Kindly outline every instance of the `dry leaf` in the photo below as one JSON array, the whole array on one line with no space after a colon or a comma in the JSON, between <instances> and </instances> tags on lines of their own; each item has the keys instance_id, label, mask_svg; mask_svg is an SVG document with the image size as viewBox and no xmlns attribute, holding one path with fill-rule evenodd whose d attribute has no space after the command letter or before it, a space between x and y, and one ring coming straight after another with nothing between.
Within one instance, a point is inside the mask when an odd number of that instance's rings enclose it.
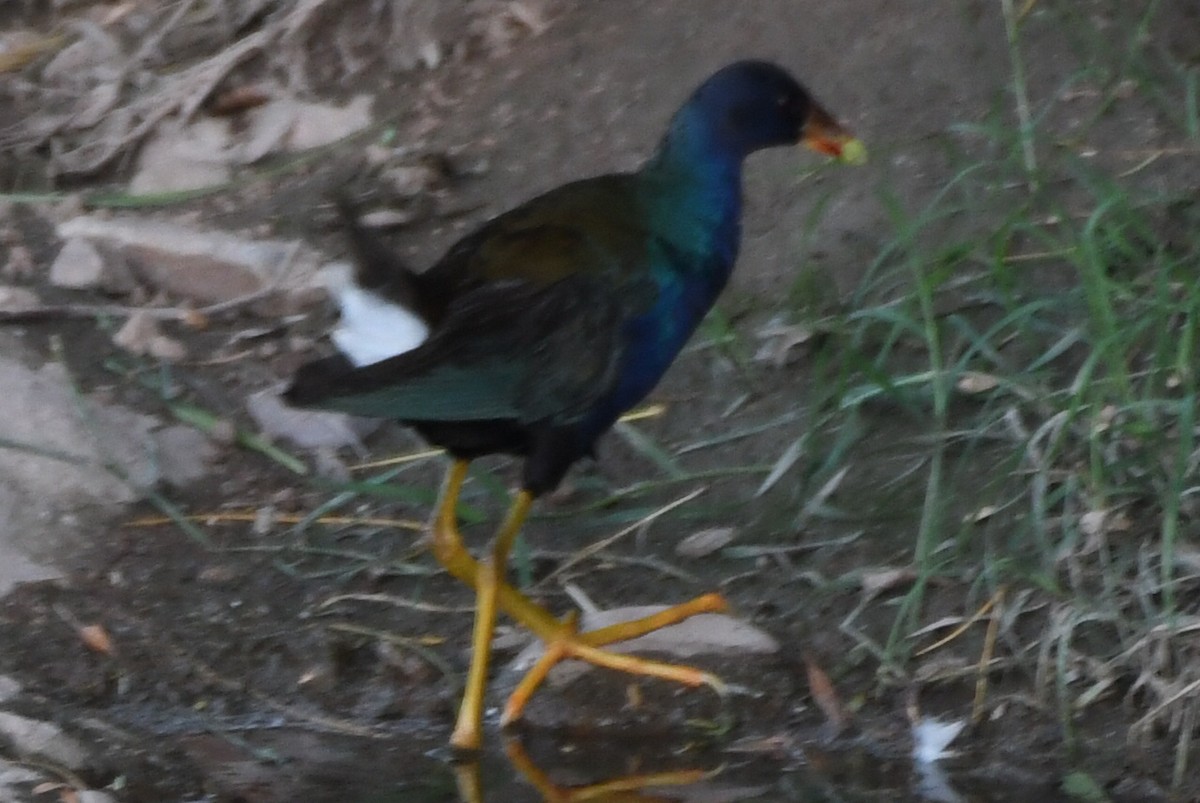
<instances>
[{"instance_id":1,"label":"dry leaf","mask_svg":"<svg viewBox=\"0 0 1200 803\"><path fill-rule=\"evenodd\" d=\"M112 6L100 19L100 24L105 27L111 27L122 20L138 7L138 2L130 0Z\"/></svg>"},{"instance_id":2,"label":"dry leaf","mask_svg":"<svg viewBox=\"0 0 1200 803\"><path fill-rule=\"evenodd\" d=\"M0 35L0 72L14 72L21 69L44 53L58 48L63 43L63 36L43 36L30 32L16 32Z\"/></svg>"},{"instance_id":3,"label":"dry leaf","mask_svg":"<svg viewBox=\"0 0 1200 803\"><path fill-rule=\"evenodd\" d=\"M200 331L207 329L210 324L210 318L202 312L192 309L184 310L184 317L180 320L184 325L193 330Z\"/></svg>"},{"instance_id":4,"label":"dry leaf","mask_svg":"<svg viewBox=\"0 0 1200 803\"><path fill-rule=\"evenodd\" d=\"M777 367L781 367L787 363L791 351L798 346L808 343L813 337L814 331L809 325L787 325L771 324L759 331L757 336L764 342L753 358L757 361L768 362Z\"/></svg>"},{"instance_id":5,"label":"dry leaf","mask_svg":"<svg viewBox=\"0 0 1200 803\"><path fill-rule=\"evenodd\" d=\"M85 646L95 652L111 656L116 652L108 632L100 625L88 625L79 628L78 633Z\"/></svg>"},{"instance_id":6,"label":"dry leaf","mask_svg":"<svg viewBox=\"0 0 1200 803\"><path fill-rule=\"evenodd\" d=\"M776 461L771 471L753 495L757 498L767 492L803 455L806 438L802 437L792 443L780 456Z\"/></svg>"},{"instance_id":7,"label":"dry leaf","mask_svg":"<svg viewBox=\"0 0 1200 803\"><path fill-rule=\"evenodd\" d=\"M986 505L979 508L974 512L966 515L964 518L964 523L979 523L993 516L998 511L998 507L994 505Z\"/></svg>"},{"instance_id":8,"label":"dry leaf","mask_svg":"<svg viewBox=\"0 0 1200 803\"><path fill-rule=\"evenodd\" d=\"M1092 426L1093 434L1099 434L1105 432L1111 427L1119 412L1116 406L1111 404L1105 406L1099 411L1094 420Z\"/></svg>"},{"instance_id":9,"label":"dry leaf","mask_svg":"<svg viewBox=\"0 0 1200 803\"><path fill-rule=\"evenodd\" d=\"M1121 512L1110 516L1106 523L1107 527L1110 532L1127 532L1132 529L1133 525L1132 521L1126 513Z\"/></svg>"},{"instance_id":10,"label":"dry leaf","mask_svg":"<svg viewBox=\"0 0 1200 803\"><path fill-rule=\"evenodd\" d=\"M293 123L284 143L289 151L305 150L329 144L363 130L373 122L372 110L373 98L369 94L356 95L346 106L336 107L331 105L293 101Z\"/></svg>"},{"instance_id":11,"label":"dry leaf","mask_svg":"<svg viewBox=\"0 0 1200 803\"><path fill-rule=\"evenodd\" d=\"M1105 509L1086 512L1080 518L1079 525L1081 532L1090 537L1098 535L1102 533L1106 530L1105 526L1109 511Z\"/></svg>"},{"instance_id":12,"label":"dry leaf","mask_svg":"<svg viewBox=\"0 0 1200 803\"><path fill-rule=\"evenodd\" d=\"M869 598L878 594L898 587L913 582L917 576L915 571L909 568L892 568L888 569L869 570L861 576L861 586L864 592Z\"/></svg>"},{"instance_id":13,"label":"dry leaf","mask_svg":"<svg viewBox=\"0 0 1200 803\"><path fill-rule=\"evenodd\" d=\"M148 194L189 190L224 184L231 180L230 155L230 133L227 123L213 119L202 119L188 125L163 125L142 148L138 158L137 170L130 184L130 191L135 194Z\"/></svg>"},{"instance_id":14,"label":"dry leaf","mask_svg":"<svg viewBox=\"0 0 1200 803\"><path fill-rule=\"evenodd\" d=\"M58 782L52 781L48 781L35 785L30 792L35 796L62 789L69 789L68 785Z\"/></svg>"},{"instance_id":15,"label":"dry leaf","mask_svg":"<svg viewBox=\"0 0 1200 803\"><path fill-rule=\"evenodd\" d=\"M80 37L59 51L41 71L42 82L69 86L75 88L98 85L105 83L120 83L114 78L120 71L118 65L125 57L118 39L102 28L91 25L84 25L77 28ZM73 114L62 122L75 129Z\"/></svg>"},{"instance_id":16,"label":"dry leaf","mask_svg":"<svg viewBox=\"0 0 1200 803\"><path fill-rule=\"evenodd\" d=\"M99 84L94 87L82 98L83 104L74 114L72 118L72 125L77 128L82 129L90 128L99 124L116 106L120 97L120 88L117 82L111 81Z\"/></svg>"},{"instance_id":17,"label":"dry leaf","mask_svg":"<svg viewBox=\"0 0 1200 803\"><path fill-rule=\"evenodd\" d=\"M402 165L385 170L381 176L384 180L388 182L398 195L403 198L413 198L425 192L444 179L444 173L425 163L415 165Z\"/></svg>"},{"instance_id":18,"label":"dry leaf","mask_svg":"<svg viewBox=\"0 0 1200 803\"><path fill-rule=\"evenodd\" d=\"M999 384L999 379L993 375L979 372L967 371L962 374L955 385L960 392L971 394L977 394L995 389Z\"/></svg>"},{"instance_id":19,"label":"dry leaf","mask_svg":"<svg viewBox=\"0 0 1200 803\"><path fill-rule=\"evenodd\" d=\"M794 742L787 734L776 734L763 737L754 736L744 737L724 747L724 751L730 753L765 754L774 755L781 758L789 754L794 748Z\"/></svg>"},{"instance_id":20,"label":"dry leaf","mask_svg":"<svg viewBox=\"0 0 1200 803\"><path fill-rule=\"evenodd\" d=\"M282 298L262 297L250 309L278 316L280 304L299 304L309 300L315 291L316 255L295 241L246 239L232 234L130 216L118 217L82 215L60 223L56 232L63 238L84 238L95 242L124 258L138 278L154 288L188 300L207 304L233 301L277 287Z\"/></svg>"},{"instance_id":21,"label":"dry leaf","mask_svg":"<svg viewBox=\"0 0 1200 803\"><path fill-rule=\"evenodd\" d=\"M159 323L154 317L143 311L139 311L130 316L124 325L113 335L113 342L133 354L150 356L170 362L178 362L186 357L186 350L182 343L160 332Z\"/></svg>"},{"instance_id":22,"label":"dry leaf","mask_svg":"<svg viewBox=\"0 0 1200 803\"><path fill-rule=\"evenodd\" d=\"M512 17L527 28L534 37L543 33L549 26L544 4L531 2L527 0L516 0L508 4L508 11Z\"/></svg>"},{"instance_id":23,"label":"dry leaf","mask_svg":"<svg viewBox=\"0 0 1200 803\"><path fill-rule=\"evenodd\" d=\"M416 210L403 210L387 208L372 211L361 216L358 221L361 226L372 229L385 229L394 228L410 224L417 220L421 216Z\"/></svg>"},{"instance_id":24,"label":"dry leaf","mask_svg":"<svg viewBox=\"0 0 1200 803\"><path fill-rule=\"evenodd\" d=\"M257 85L242 85L217 94L211 101L209 107L209 113L215 116L226 116L235 114L264 105L271 100L271 91Z\"/></svg>"},{"instance_id":25,"label":"dry leaf","mask_svg":"<svg viewBox=\"0 0 1200 803\"><path fill-rule=\"evenodd\" d=\"M841 731L848 722L848 716L843 707L832 682L824 671L811 656L805 654L804 659L810 692L816 704L836 731Z\"/></svg>"},{"instance_id":26,"label":"dry leaf","mask_svg":"<svg viewBox=\"0 0 1200 803\"><path fill-rule=\"evenodd\" d=\"M705 529L682 539L675 547L676 554L686 558L698 559L714 553L734 540L735 534L734 528L729 527Z\"/></svg>"}]
</instances>

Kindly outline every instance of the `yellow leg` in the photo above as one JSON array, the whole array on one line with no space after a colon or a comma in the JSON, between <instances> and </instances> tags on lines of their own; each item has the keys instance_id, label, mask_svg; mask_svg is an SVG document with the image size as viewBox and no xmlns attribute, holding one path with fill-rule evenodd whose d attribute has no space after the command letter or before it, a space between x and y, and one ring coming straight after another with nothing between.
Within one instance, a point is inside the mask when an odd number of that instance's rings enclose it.
<instances>
[{"instance_id":1,"label":"yellow leg","mask_svg":"<svg viewBox=\"0 0 1200 803\"><path fill-rule=\"evenodd\" d=\"M467 474L467 461L457 460L453 464L447 476L443 493L433 525L432 549L436 558L451 575L474 589L478 589L481 566L464 547L457 526L455 514L458 497ZM496 595L499 608L544 640L551 638L562 630L562 623L544 608L536 604L506 583L498 581Z\"/></svg>"},{"instance_id":2,"label":"yellow leg","mask_svg":"<svg viewBox=\"0 0 1200 803\"><path fill-rule=\"evenodd\" d=\"M503 525L495 538L491 558L478 567L476 574L476 587L477 601L472 643L472 659L455 728L450 743L456 748L464 750L476 750L481 746L482 717L499 590L504 583L505 568L511 547L527 515L533 500L532 493L522 490L514 501Z\"/></svg>"},{"instance_id":3,"label":"yellow leg","mask_svg":"<svg viewBox=\"0 0 1200 803\"><path fill-rule=\"evenodd\" d=\"M675 624L700 613L719 613L728 610L728 604L720 594L708 593L688 601L642 618L618 623L584 633L580 637L583 642L590 646L597 647L619 641L627 641L668 626Z\"/></svg>"},{"instance_id":4,"label":"yellow leg","mask_svg":"<svg viewBox=\"0 0 1200 803\"><path fill-rule=\"evenodd\" d=\"M457 528L456 511L458 498L467 474L468 461L455 460L448 474L433 525L433 550L436 558L452 575L477 591L477 608L473 636L473 657L451 744L463 750L476 750L482 742L482 710L497 607L535 633L546 645L546 653L520 683L506 705L503 722L516 720L534 692L557 661L574 658L621 671L672 680L691 686L706 685L723 694L725 686L716 676L691 667L674 665L599 649L606 644L632 639L700 613L723 611L728 606L719 594L709 594L641 619L620 623L580 634L573 618L560 620L503 580L508 554L532 504L533 496L527 491L520 492L496 538L489 560L481 564L465 548Z\"/></svg>"}]
</instances>

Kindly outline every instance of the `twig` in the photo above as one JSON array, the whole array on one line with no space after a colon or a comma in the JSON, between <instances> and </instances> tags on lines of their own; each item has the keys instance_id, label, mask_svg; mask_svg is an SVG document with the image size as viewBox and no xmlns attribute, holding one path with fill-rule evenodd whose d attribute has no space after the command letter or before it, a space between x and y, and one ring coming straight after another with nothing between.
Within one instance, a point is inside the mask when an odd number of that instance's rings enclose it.
<instances>
[{"instance_id":1,"label":"twig","mask_svg":"<svg viewBox=\"0 0 1200 803\"><path fill-rule=\"evenodd\" d=\"M636 532L656 519L698 497L708 489L705 485L657 510L610 536L594 543L580 550L562 564L539 581L534 587L543 585L572 567L591 556L609 547L616 542L632 533Z\"/></svg>"},{"instance_id":2,"label":"twig","mask_svg":"<svg viewBox=\"0 0 1200 803\"><path fill-rule=\"evenodd\" d=\"M932 644L914 653L914 657L918 657L934 651L956 639L960 636L976 622L983 618L999 601L1003 594L998 592L970 617L963 622L950 633Z\"/></svg>"},{"instance_id":3,"label":"twig","mask_svg":"<svg viewBox=\"0 0 1200 803\"><path fill-rule=\"evenodd\" d=\"M654 570L687 583L699 585L700 581L698 577L663 560L652 556L630 556L606 554L603 560L619 565L637 566ZM570 557L575 553L547 550L537 550L532 553L534 558L547 558L556 560Z\"/></svg>"},{"instance_id":4,"label":"twig","mask_svg":"<svg viewBox=\"0 0 1200 803\"><path fill-rule=\"evenodd\" d=\"M466 614L475 612L474 606L446 606L422 602L392 595L375 593L345 593L332 596L317 605L316 610L322 610L343 601L375 602L424 612L433 613Z\"/></svg>"},{"instance_id":5,"label":"twig","mask_svg":"<svg viewBox=\"0 0 1200 803\"><path fill-rule=\"evenodd\" d=\"M1001 586L989 602L993 607L985 636L984 646L979 660L971 720L972 724L977 725L981 722L984 714L984 706L988 685L988 670L991 665L994 652L1005 592L1005 587Z\"/></svg>"},{"instance_id":6,"label":"twig","mask_svg":"<svg viewBox=\"0 0 1200 803\"><path fill-rule=\"evenodd\" d=\"M457 691L462 689L463 681L445 660L430 648L422 638L406 637L349 623L335 623L328 626L328 630L373 638L414 652L441 672L451 687Z\"/></svg>"},{"instance_id":7,"label":"twig","mask_svg":"<svg viewBox=\"0 0 1200 803\"><path fill-rule=\"evenodd\" d=\"M376 517L338 516L320 516L314 521L327 525L350 525L380 527L388 527L418 531L426 530L426 524L413 520ZM227 523L257 523L261 517L259 511L224 511L220 512L196 514L186 516L187 520L206 524ZM124 523L125 527L152 527L172 523L173 520L162 516L143 516ZM309 516L276 513L271 516L271 522L281 524L298 524L307 520Z\"/></svg>"},{"instance_id":8,"label":"twig","mask_svg":"<svg viewBox=\"0 0 1200 803\"><path fill-rule=\"evenodd\" d=\"M0 323L32 323L48 321L102 317L127 317L137 314L144 314L162 320L176 320L191 321L199 317L208 317L248 305L278 292L294 266L301 244L298 240L291 244L273 276L259 288L243 295L197 308L185 307L145 307L107 304L103 305L73 304L51 305L12 310L0 310Z\"/></svg>"},{"instance_id":9,"label":"twig","mask_svg":"<svg viewBox=\"0 0 1200 803\"><path fill-rule=\"evenodd\" d=\"M1020 20L1014 10L1012 0L1001 0L1006 33L1013 73L1013 85L1024 166L1027 174L1028 188L1032 193L1037 187L1036 175L1037 167L1036 154L1033 141L1033 128L1023 64L1021 60L1018 39L1018 28ZM1022 13L1026 12L1032 7L1030 3Z\"/></svg>"}]
</instances>

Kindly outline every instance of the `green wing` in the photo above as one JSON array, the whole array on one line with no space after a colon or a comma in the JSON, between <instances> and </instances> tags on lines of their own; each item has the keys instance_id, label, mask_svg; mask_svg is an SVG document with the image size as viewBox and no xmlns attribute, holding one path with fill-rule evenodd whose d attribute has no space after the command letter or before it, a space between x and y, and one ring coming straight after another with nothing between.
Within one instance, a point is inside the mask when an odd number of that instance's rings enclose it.
<instances>
[{"instance_id":1,"label":"green wing","mask_svg":"<svg viewBox=\"0 0 1200 803\"><path fill-rule=\"evenodd\" d=\"M629 177L617 176L569 184L499 217L455 245L421 280L440 299L430 338L414 350L359 369L337 357L303 367L287 395L295 403L363 415L413 421L455 421L511 419L526 423L548 419L562 424L578 417L615 381L624 352L624 323L653 304L656 288L644 266L647 237L637 223Z\"/></svg>"},{"instance_id":2,"label":"green wing","mask_svg":"<svg viewBox=\"0 0 1200 803\"><path fill-rule=\"evenodd\" d=\"M511 419L526 423L548 419L564 424L580 416L615 380L623 352L622 333L632 300L641 297L650 288L614 287L593 276L576 274L544 287L523 281L487 284L458 301L436 332L416 350L358 369L339 357L317 362L301 370L288 396L293 402L361 415L412 421L453 421Z\"/></svg>"}]
</instances>

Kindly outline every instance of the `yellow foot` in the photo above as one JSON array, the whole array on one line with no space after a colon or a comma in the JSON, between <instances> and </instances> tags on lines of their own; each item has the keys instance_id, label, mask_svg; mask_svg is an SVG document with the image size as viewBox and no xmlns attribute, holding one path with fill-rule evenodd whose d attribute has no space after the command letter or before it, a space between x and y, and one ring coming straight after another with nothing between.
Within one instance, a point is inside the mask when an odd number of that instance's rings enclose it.
<instances>
[{"instance_id":1,"label":"yellow foot","mask_svg":"<svg viewBox=\"0 0 1200 803\"><path fill-rule=\"evenodd\" d=\"M633 639L701 613L720 612L728 609L725 600L719 594L708 594L685 603L642 618L580 633L574 618L566 620L556 632L544 640L546 650L522 679L509 697L501 719L502 726L506 726L519 719L530 699L555 665L564 660L572 658L619 671L673 681L689 686L707 685L723 697L728 693L725 684L713 674L688 666L672 664L601 649L604 645Z\"/></svg>"}]
</instances>

